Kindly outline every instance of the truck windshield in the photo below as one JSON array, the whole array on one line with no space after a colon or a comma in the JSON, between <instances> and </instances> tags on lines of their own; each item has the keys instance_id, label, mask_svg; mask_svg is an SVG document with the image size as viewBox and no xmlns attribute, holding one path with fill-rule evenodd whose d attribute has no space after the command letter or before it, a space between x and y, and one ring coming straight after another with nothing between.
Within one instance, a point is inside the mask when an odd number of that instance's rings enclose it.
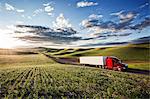
<instances>
[{"instance_id":1,"label":"truck windshield","mask_svg":"<svg viewBox=\"0 0 150 99\"><path fill-rule=\"evenodd\" d=\"M116 58L112 59L117 63L121 63L121 60L120 60Z\"/></svg>"}]
</instances>

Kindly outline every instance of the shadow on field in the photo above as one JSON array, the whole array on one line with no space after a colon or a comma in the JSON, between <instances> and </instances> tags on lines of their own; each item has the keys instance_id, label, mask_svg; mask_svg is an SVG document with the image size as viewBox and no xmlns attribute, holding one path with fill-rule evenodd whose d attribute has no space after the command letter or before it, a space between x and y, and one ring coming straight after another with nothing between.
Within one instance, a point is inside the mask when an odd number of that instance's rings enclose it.
<instances>
[{"instance_id":1,"label":"shadow on field","mask_svg":"<svg viewBox=\"0 0 150 99\"><path fill-rule=\"evenodd\" d=\"M150 75L150 71L148 70L143 70L137 69L127 68L129 69L125 72L133 73L140 74Z\"/></svg>"}]
</instances>

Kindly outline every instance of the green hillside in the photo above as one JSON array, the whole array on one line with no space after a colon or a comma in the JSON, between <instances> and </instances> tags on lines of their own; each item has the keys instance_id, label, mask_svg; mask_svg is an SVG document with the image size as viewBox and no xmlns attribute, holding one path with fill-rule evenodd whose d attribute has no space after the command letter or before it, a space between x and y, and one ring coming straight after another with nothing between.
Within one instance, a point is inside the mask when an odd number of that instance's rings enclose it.
<instances>
[{"instance_id":1,"label":"green hillside","mask_svg":"<svg viewBox=\"0 0 150 99\"><path fill-rule=\"evenodd\" d=\"M102 48L87 49L81 50L83 49L72 51L74 52L68 53L67 54L67 50L61 50L60 52L56 52L60 54L51 54L57 57L72 57L87 56L115 56L125 61L148 61L150 58L149 52L150 48L149 49L149 44L139 44L137 45L131 45L114 47Z\"/></svg>"}]
</instances>

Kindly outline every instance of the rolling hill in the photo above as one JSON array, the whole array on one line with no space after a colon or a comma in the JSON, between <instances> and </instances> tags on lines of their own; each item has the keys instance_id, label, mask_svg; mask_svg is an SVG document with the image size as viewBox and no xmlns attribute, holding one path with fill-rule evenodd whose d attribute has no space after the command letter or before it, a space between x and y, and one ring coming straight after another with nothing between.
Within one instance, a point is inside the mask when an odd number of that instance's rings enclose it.
<instances>
[{"instance_id":1,"label":"rolling hill","mask_svg":"<svg viewBox=\"0 0 150 99\"><path fill-rule=\"evenodd\" d=\"M149 55L148 53L150 53L149 51L150 49L149 44L129 44L131 45L121 46L114 47L98 48L82 49L75 49L77 50L69 49L61 49L61 50L56 52L56 53L50 52L48 53L56 57L72 57L87 56L115 56L123 60L124 61L149 61L150 56Z\"/></svg>"}]
</instances>

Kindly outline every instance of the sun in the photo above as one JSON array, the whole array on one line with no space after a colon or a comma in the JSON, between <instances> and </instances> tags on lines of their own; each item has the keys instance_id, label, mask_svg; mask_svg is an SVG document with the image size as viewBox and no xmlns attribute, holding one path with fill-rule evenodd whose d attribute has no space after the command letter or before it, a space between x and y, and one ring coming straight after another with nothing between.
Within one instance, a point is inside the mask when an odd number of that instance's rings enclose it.
<instances>
[{"instance_id":1,"label":"sun","mask_svg":"<svg viewBox=\"0 0 150 99\"><path fill-rule=\"evenodd\" d=\"M14 48L18 46L22 46L21 45L23 46L24 43L16 38L15 39L12 35L12 31L3 29L0 29L0 48Z\"/></svg>"}]
</instances>

